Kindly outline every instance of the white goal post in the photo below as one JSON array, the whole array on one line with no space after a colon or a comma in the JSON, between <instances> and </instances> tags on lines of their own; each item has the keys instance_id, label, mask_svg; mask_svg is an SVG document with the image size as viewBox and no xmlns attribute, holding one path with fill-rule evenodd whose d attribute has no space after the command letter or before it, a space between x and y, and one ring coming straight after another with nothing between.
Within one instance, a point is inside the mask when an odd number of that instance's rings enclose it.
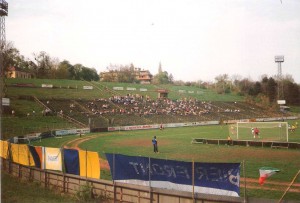
<instances>
[{"instance_id":1,"label":"white goal post","mask_svg":"<svg viewBox=\"0 0 300 203\"><path fill-rule=\"evenodd\" d=\"M236 124L230 125L229 130L229 134L233 139L244 140L250 140L279 141L288 142L289 137L288 134L288 123L286 122L237 122Z\"/></svg>"}]
</instances>

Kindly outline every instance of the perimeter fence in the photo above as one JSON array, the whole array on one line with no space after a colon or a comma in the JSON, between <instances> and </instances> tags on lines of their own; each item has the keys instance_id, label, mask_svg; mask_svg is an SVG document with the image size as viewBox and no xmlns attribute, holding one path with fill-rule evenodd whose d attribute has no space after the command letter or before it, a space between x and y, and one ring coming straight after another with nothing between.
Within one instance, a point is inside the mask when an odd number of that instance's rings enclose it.
<instances>
[{"instance_id":1,"label":"perimeter fence","mask_svg":"<svg viewBox=\"0 0 300 203\"><path fill-rule=\"evenodd\" d=\"M90 189L90 196L93 197L100 197L98 196L106 197L108 201L115 202L137 202L142 203L157 202L172 202L177 203L182 202L186 203L225 202L233 203L238 202L245 202L244 198L240 197L235 197L201 194L196 194L194 195L190 192L175 191L171 190L121 183L106 180L87 178L55 171L43 170L38 168L26 166L11 162L10 160L1 158L1 166L2 170L8 173L12 176L16 177L24 181L35 182L39 182L42 187L48 188L72 195L76 195L84 187L88 185ZM248 198L247 202L256 202Z\"/></svg>"}]
</instances>

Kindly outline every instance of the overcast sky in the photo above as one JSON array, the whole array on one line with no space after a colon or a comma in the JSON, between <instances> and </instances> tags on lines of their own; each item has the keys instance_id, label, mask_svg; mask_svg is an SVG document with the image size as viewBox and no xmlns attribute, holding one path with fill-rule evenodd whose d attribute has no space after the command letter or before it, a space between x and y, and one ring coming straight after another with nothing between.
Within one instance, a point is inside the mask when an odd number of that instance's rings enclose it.
<instances>
[{"instance_id":1,"label":"overcast sky","mask_svg":"<svg viewBox=\"0 0 300 203\"><path fill-rule=\"evenodd\" d=\"M80 63L88 67L93 67L99 71L105 71L110 64L126 65L133 63L135 67L149 70L153 74L157 74L160 61L164 72L172 73L175 80L194 81L213 81L216 76L226 73L230 76L237 75L259 81L262 74L273 76L277 74L277 65L274 60L275 55L284 55L285 60L282 66L282 74L291 74L296 82L300 84L300 0L242 0L84 0L9 0L9 14L6 18L6 39L13 42L24 56L33 59L32 53L43 51L47 52L51 57L56 57L61 61L65 59L72 64Z\"/></svg>"}]
</instances>

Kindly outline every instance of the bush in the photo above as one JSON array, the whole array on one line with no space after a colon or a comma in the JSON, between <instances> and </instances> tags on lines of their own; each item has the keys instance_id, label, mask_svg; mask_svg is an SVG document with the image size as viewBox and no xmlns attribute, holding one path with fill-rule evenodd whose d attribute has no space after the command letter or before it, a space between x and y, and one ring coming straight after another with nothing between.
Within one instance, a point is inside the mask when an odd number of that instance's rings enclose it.
<instances>
[{"instance_id":1,"label":"bush","mask_svg":"<svg viewBox=\"0 0 300 203\"><path fill-rule=\"evenodd\" d=\"M105 193L101 192L100 196L93 193L93 188L88 182L87 184L80 186L79 190L76 194L76 198L80 201L78 202L109 202L110 196Z\"/></svg>"}]
</instances>

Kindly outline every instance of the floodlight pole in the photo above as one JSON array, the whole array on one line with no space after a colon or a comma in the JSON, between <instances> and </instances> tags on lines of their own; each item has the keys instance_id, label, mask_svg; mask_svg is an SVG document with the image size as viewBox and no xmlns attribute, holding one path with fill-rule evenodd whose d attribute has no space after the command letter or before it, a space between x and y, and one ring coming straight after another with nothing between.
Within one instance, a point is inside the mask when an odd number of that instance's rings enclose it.
<instances>
[{"instance_id":1,"label":"floodlight pole","mask_svg":"<svg viewBox=\"0 0 300 203\"><path fill-rule=\"evenodd\" d=\"M283 99L283 87L282 74L282 70L281 63L285 62L284 61L284 56L282 55L277 55L279 56L275 56L275 63L278 63L278 71L277 75L278 79L278 100L281 99Z\"/></svg>"},{"instance_id":2,"label":"floodlight pole","mask_svg":"<svg viewBox=\"0 0 300 203\"><path fill-rule=\"evenodd\" d=\"M5 32L5 16L9 15L8 14L8 3L4 0L0 0L0 37L1 43L6 41Z\"/></svg>"},{"instance_id":3,"label":"floodlight pole","mask_svg":"<svg viewBox=\"0 0 300 203\"><path fill-rule=\"evenodd\" d=\"M282 82L282 71L281 62L277 62L278 64L278 99L282 99L280 98L283 97L283 93Z\"/></svg>"},{"instance_id":4,"label":"floodlight pole","mask_svg":"<svg viewBox=\"0 0 300 203\"><path fill-rule=\"evenodd\" d=\"M5 16L9 15L8 14L8 3L4 0L0 0L0 116L2 116L3 109L2 102L2 98L6 97L5 96L6 88L5 80L5 76L4 69L5 71L4 64L4 58L3 54L4 48L6 44L5 29ZM0 122L0 129L2 129L2 122ZM0 138L2 138L2 131L0 131Z\"/></svg>"}]
</instances>

